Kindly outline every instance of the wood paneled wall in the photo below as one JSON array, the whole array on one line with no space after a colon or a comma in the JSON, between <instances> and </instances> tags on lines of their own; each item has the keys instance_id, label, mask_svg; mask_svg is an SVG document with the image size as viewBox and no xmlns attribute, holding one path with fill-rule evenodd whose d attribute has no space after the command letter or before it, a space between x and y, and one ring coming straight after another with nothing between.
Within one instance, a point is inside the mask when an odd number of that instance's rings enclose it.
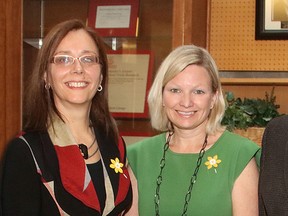
<instances>
[{"instance_id":1,"label":"wood paneled wall","mask_svg":"<svg viewBox=\"0 0 288 216\"><path fill-rule=\"evenodd\" d=\"M207 0L196 1L190 0L173 0L173 20L172 43L172 47L175 48L178 46L185 44L194 44L206 48L207 32L207 22L208 4Z\"/></svg>"},{"instance_id":2,"label":"wood paneled wall","mask_svg":"<svg viewBox=\"0 0 288 216\"><path fill-rule=\"evenodd\" d=\"M12 138L21 128L21 96L22 46L22 17L23 13L22 6L22 0L0 0L0 85L0 153L1 155L8 140ZM226 67L227 62L234 62L230 60L221 61L221 49L224 41L222 35L227 36L231 29L230 28L224 29L220 28L225 20L222 16L227 17L232 12L229 10L223 10L223 8L227 9L232 4L237 4L233 1L225 0L214 1L210 0L173 0L173 14L172 49L183 44L195 44L204 47L209 47L212 53L222 70L226 69L233 70L233 67ZM252 84L249 87L235 84L227 84L223 86L225 90L233 90L237 96L243 96L244 92L248 96L260 96L264 95L265 91L270 91L271 86L265 86L257 87ZM239 5L242 7L234 7L239 14L239 10L251 11L251 14L248 16L251 30L253 26L254 12L254 5L255 1L242 0L245 4ZM276 88L277 100L280 104L286 103L286 95L282 92L287 92L287 86L281 85ZM272 46L277 55L279 46L276 49L273 44L281 43L276 41L262 41L256 43L260 44ZM72 13L67 13L76 16L73 3L77 4L79 1L71 1ZM51 5L47 3L46 7L55 6L57 1L50 1ZM212 19L213 23L207 22L207 15ZM285 64L280 64L283 62L277 62L281 67L286 69ZM58 17L56 13L52 18L54 22ZM210 2L214 3L210 9L207 5ZM281 112L285 112L287 108L282 106ZM144 129L141 123L139 131ZM147 127L148 132L152 132L151 128ZM132 128L123 123L129 130ZM220 44L215 39L220 38ZM250 55L252 49L247 49ZM211 36L206 30L210 29ZM252 40L252 36L248 37L244 37ZM121 120L118 126L122 127ZM247 27L247 22L242 25ZM145 129L148 123L149 122L145 122ZM240 19L233 23L239 23ZM236 53L242 53L239 49ZM253 66L257 65L253 60ZM222 15L218 16L217 11ZM244 62L248 61L245 57ZM83 3L88 0L82 0ZM142 1L143 4L148 1ZM220 7L222 10L216 10ZM250 67L248 69L256 69ZM243 89L247 89L246 93Z\"/></svg>"},{"instance_id":3,"label":"wood paneled wall","mask_svg":"<svg viewBox=\"0 0 288 216\"><path fill-rule=\"evenodd\" d=\"M21 35L22 29L21 25L22 21L21 15L22 13L22 0L1 0L0 3L0 70L0 139L0 156L2 154L8 140L10 139L19 132L21 124L21 67L22 51L21 53L22 41Z\"/></svg>"}]
</instances>

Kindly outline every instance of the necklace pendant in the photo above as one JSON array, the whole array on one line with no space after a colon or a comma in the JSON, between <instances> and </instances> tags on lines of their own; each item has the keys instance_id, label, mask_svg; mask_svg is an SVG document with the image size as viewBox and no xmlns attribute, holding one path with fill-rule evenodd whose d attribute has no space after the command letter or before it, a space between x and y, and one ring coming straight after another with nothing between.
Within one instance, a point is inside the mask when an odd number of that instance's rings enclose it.
<instances>
[{"instance_id":1,"label":"necklace pendant","mask_svg":"<svg viewBox=\"0 0 288 216\"><path fill-rule=\"evenodd\" d=\"M78 146L80 150L82 155L85 160L88 159L88 149L86 145L84 144L78 144Z\"/></svg>"}]
</instances>

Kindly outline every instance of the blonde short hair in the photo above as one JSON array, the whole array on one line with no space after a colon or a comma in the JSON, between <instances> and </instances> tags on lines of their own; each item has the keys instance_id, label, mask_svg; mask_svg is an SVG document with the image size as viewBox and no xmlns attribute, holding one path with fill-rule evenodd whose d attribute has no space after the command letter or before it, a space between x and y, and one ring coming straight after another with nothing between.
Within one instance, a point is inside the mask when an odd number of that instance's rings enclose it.
<instances>
[{"instance_id":1,"label":"blonde short hair","mask_svg":"<svg viewBox=\"0 0 288 216\"><path fill-rule=\"evenodd\" d=\"M170 53L165 59L162 63L157 73L153 83L150 90L148 97L148 101L152 127L160 131L166 131L171 129L171 123L170 123L163 106L163 90L166 84L171 80L178 74L182 72L187 66L192 65L196 65L204 67L207 71L211 79L211 88L213 93L218 93L214 106L211 111L207 124L206 131L208 134L212 134L217 131L221 131L225 128L221 124L222 119L225 111L225 102L219 77L219 73L215 62L210 54L203 48L193 45L184 45L177 48Z\"/></svg>"}]
</instances>

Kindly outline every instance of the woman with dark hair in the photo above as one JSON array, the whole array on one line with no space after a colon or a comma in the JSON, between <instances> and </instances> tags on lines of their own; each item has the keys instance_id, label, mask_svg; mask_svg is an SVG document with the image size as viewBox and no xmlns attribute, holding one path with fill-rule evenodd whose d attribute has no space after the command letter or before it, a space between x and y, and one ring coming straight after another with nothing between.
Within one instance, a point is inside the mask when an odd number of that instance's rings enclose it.
<instances>
[{"instance_id":1,"label":"woman with dark hair","mask_svg":"<svg viewBox=\"0 0 288 216\"><path fill-rule=\"evenodd\" d=\"M80 20L69 20L55 26L46 36L42 47L39 52L27 91L25 103L26 109L26 122L22 135L14 139L9 143L4 156L2 172L1 200L3 215L27 215L31 216L36 215L124 215L130 210L131 215L135 215L132 205L132 186L129 169L126 165L126 151L125 144L119 135L114 120L109 113L107 89L108 67L104 44L96 32L85 26Z\"/></svg>"}]
</instances>

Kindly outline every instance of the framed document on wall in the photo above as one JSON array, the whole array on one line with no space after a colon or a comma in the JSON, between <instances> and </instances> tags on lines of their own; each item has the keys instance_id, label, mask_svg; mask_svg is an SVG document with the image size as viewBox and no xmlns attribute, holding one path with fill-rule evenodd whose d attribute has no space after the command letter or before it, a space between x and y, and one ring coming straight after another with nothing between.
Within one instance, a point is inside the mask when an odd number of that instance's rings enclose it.
<instances>
[{"instance_id":1,"label":"framed document on wall","mask_svg":"<svg viewBox=\"0 0 288 216\"><path fill-rule=\"evenodd\" d=\"M288 0L256 0L256 12L255 35L255 40L288 40Z\"/></svg>"},{"instance_id":2,"label":"framed document on wall","mask_svg":"<svg viewBox=\"0 0 288 216\"><path fill-rule=\"evenodd\" d=\"M125 53L118 51L108 53L109 71L108 88L108 92L109 108L113 116L117 118L148 118L149 114L148 109L147 98L147 94L151 85L152 79L152 73L153 59L151 51L138 51Z\"/></svg>"},{"instance_id":3,"label":"framed document on wall","mask_svg":"<svg viewBox=\"0 0 288 216\"><path fill-rule=\"evenodd\" d=\"M88 25L96 30L101 36L106 37L133 37L137 36L138 30L138 20L139 0L90 0L89 7Z\"/></svg>"}]
</instances>

